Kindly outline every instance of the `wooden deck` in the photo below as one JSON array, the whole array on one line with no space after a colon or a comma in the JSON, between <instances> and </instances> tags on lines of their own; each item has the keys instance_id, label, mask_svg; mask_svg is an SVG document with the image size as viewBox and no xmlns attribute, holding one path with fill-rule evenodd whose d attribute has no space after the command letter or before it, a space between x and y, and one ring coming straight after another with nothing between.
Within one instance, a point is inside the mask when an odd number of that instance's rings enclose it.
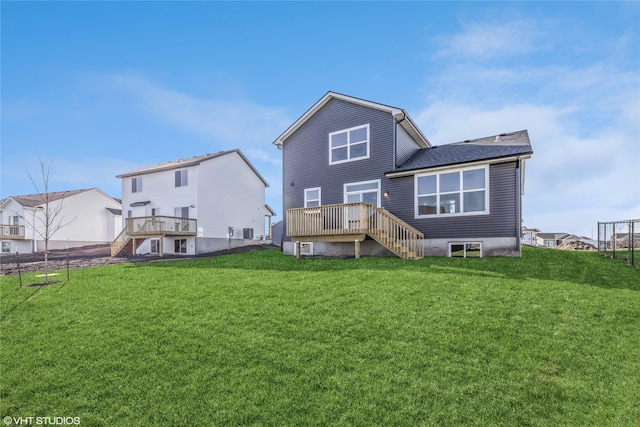
<instances>
[{"instance_id":1,"label":"wooden deck","mask_svg":"<svg viewBox=\"0 0 640 427\"><path fill-rule=\"evenodd\" d=\"M424 257L424 235L413 227L391 214L383 208L377 208L370 204L360 203L348 203L305 208L287 209L287 234L294 242L307 241L346 242L361 242L368 236L372 238L395 254L405 259L418 259ZM359 257L359 244L356 243L356 256Z\"/></svg>"},{"instance_id":2,"label":"wooden deck","mask_svg":"<svg viewBox=\"0 0 640 427\"><path fill-rule=\"evenodd\" d=\"M141 217L126 218L125 227L120 234L112 243L111 248L111 252L112 256L121 255L124 251L133 253L145 239L150 238L175 237L182 236L197 236L197 220L194 218L187 218L164 216L147 216Z\"/></svg>"},{"instance_id":3,"label":"wooden deck","mask_svg":"<svg viewBox=\"0 0 640 427\"><path fill-rule=\"evenodd\" d=\"M18 225L0 224L0 238L12 240L25 240L25 225Z\"/></svg>"}]
</instances>

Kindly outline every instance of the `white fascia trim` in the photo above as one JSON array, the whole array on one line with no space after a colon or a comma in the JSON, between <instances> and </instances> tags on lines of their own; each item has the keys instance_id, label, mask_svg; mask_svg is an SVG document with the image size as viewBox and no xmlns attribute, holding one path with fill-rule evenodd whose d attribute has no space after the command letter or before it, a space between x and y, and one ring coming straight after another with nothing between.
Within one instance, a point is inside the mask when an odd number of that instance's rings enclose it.
<instances>
[{"instance_id":1,"label":"white fascia trim","mask_svg":"<svg viewBox=\"0 0 640 427\"><path fill-rule=\"evenodd\" d=\"M521 156L516 156L494 159L465 163L458 163L449 165L411 170L409 171L396 172L386 173L385 176L389 178L395 178L442 171L447 170L457 170L469 168L476 166L482 166L516 161L519 157L521 161L530 158L530 155L525 155Z\"/></svg>"},{"instance_id":2,"label":"white fascia trim","mask_svg":"<svg viewBox=\"0 0 640 427\"><path fill-rule=\"evenodd\" d=\"M281 148L285 140L321 108L331 99L337 99L375 109L390 112L395 118L399 115L404 115L403 111L400 109L377 103L333 92L328 92L284 132L273 142L278 148Z\"/></svg>"}]
</instances>

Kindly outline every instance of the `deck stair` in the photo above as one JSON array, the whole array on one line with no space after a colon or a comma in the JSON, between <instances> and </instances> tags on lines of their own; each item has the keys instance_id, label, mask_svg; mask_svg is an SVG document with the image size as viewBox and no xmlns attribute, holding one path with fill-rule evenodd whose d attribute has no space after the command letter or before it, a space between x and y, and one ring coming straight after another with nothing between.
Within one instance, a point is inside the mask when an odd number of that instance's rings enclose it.
<instances>
[{"instance_id":1,"label":"deck stair","mask_svg":"<svg viewBox=\"0 0 640 427\"><path fill-rule=\"evenodd\" d=\"M331 241L335 242L362 241L368 236L373 239L396 255L404 259L418 260L424 257L424 234L400 219L383 208L377 208L370 204L360 203L350 203L346 204L328 205L307 208L287 209L287 234L295 241Z\"/></svg>"}]
</instances>

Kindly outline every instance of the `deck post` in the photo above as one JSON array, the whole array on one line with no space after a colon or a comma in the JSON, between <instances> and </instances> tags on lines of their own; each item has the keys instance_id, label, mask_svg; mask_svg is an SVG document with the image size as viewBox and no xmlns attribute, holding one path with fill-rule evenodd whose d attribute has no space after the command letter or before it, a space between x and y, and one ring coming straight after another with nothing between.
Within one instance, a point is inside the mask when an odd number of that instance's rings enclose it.
<instances>
[{"instance_id":1,"label":"deck post","mask_svg":"<svg viewBox=\"0 0 640 427\"><path fill-rule=\"evenodd\" d=\"M355 252L355 258L358 259L360 258L360 241L358 240L354 240Z\"/></svg>"},{"instance_id":2,"label":"deck post","mask_svg":"<svg viewBox=\"0 0 640 427\"><path fill-rule=\"evenodd\" d=\"M295 244L296 254L296 258L299 259L301 258L301 243L300 241L296 241Z\"/></svg>"},{"instance_id":3,"label":"deck post","mask_svg":"<svg viewBox=\"0 0 640 427\"><path fill-rule=\"evenodd\" d=\"M159 242L159 253L160 257L163 257L163 237L160 237Z\"/></svg>"},{"instance_id":4,"label":"deck post","mask_svg":"<svg viewBox=\"0 0 640 427\"><path fill-rule=\"evenodd\" d=\"M135 251L136 253L136 240L134 237L132 240L132 256L135 256L136 255Z\"/></svg>"}]
</instances>

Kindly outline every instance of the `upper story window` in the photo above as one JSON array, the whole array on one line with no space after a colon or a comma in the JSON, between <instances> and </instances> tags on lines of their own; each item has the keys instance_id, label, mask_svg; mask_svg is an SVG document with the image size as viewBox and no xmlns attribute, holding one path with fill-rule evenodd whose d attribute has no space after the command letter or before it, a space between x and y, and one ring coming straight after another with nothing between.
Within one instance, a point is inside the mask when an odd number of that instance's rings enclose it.
<instances>
[{"instance_id":1,"label":"upper story window","mask_svg":"<svg viewBox=\"0 0 640 427\"><path fill-rule=\"evenodd\" d=\"M329 133L330 164L334 164L369 158L369 124L351 128L335 132Z\"/></svg>"},{"instance_id":2,"label":"upper story window","mask_svg":"<svg viewBox=\"0 0 640 427\"><path fill-rule=\"evenodd\" d=\"M187 186L188 182L188 170L184 169L186 170L175 171L175 187L178 187Z\"/></svg>"},{"instance_id":3,"label":"upper story window","mask_svg":"<svg viewBox=\"0 0 640 427\"><path fill-rule=\"evenodd\" d=\"M415 180L415 214L417 218L424 217L450 215L464 215L489 214L489 201L488 166L477 168L428 174L416 175Z\"/></svg>"},{"instance_id":4,"label":"upper story window","mask_svg":"<svg viewBox=\"0 0 640 427\"><path fill-rule=\"evenodd\" d=\"M321 205L321 187L315 188L304 189L304 207L313 207Z\"/></svg>"},{"instance_id":5,"label":"upper story window","mask_svg":"<svg viewBox=\"0 0 640 427\"><path fill-rule=\"evenodd\" d=\"M142 177L133 177L131 181L131 192L134 193L141 192L142 190Z\"/></svg>"}]
</instances>

